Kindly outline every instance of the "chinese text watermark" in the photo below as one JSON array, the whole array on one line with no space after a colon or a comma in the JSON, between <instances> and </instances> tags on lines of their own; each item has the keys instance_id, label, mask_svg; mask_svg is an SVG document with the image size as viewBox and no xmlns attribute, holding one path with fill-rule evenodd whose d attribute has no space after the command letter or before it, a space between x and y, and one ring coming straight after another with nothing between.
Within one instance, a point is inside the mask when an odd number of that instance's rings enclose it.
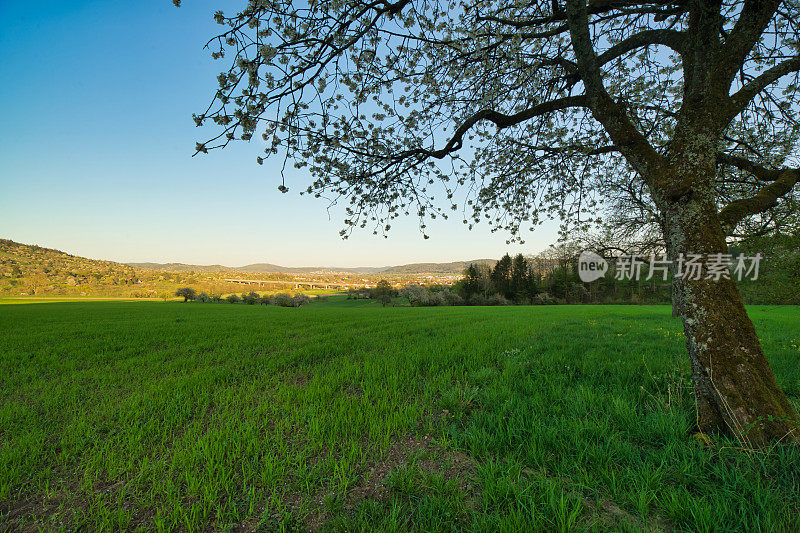
<instances>
[{"instance_id":1,"label":"chinese text watermark","mask_svg":"<svg viewBox=\"0 0 800 533\"><path fill-rule=\"evenodd\" d=\"M619 280L651 280L655 278L666 282L670 273L675 277L686 280L699 280L703 279L716 281L735 278L740 282L744 279L757 280L762 258L761 253L751 256L714 253L710 254L680 254L672 261L665 255L640 256L636 255L623 255L615 258L614 279ZM578 275L583 282L591 282L605 276L609 269L609 261L594 252L585 251L580 254L578 262Z\"/></svg>"}]
</instances>

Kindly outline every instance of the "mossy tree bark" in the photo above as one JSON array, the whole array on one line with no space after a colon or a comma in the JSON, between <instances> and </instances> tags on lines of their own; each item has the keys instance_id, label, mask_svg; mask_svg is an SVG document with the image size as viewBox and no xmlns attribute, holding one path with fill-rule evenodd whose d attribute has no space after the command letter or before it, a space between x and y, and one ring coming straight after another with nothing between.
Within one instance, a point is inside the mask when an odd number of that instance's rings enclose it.
<instances>
[{"instance_id":1,"label":"mossy tree bark","mask_svg":"<svg viewBox=\"0 0 800 533\"><path fill-rule=\"evenodd\" d=\"M779 385L762 349L753 324L747 314L735 280L730 278L708 279L705 267L700 276L674 277L675 310L682 318L690 361L697 409L697 431L732 436L744 447L759 447L774 442L800 442L800 431L797 424L797 414ZM675 200L664 202L665 236L670 256L674 259L681 255L702 254L704 263L709 254L727 253L725 234L718 219L716 206L710 194L704 194L702 188Z\"/></svg>"}]
</instances>

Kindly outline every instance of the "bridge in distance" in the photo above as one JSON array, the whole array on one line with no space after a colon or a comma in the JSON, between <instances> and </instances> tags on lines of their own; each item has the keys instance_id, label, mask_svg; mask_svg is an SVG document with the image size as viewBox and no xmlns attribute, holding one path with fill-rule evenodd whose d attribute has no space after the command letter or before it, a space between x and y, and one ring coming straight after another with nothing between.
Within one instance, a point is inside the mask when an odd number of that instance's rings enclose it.
<instances>
[{"instance_id":1,"label":"bridge in distance","mask_svg":"<svg viewBox=\"0 0 800 533\"><path fill-rule=\"evenodd\" d=\"M346 290L352 288L366 288L374 286L370 284L360 283L330 282L300 281L270 280L229 279L223 279L222 281L247 285L255 285L259 286L270 285L285 285L294 286L295 289L305 288L312 289L333 289Z\"/></svg>"}]
</instances>

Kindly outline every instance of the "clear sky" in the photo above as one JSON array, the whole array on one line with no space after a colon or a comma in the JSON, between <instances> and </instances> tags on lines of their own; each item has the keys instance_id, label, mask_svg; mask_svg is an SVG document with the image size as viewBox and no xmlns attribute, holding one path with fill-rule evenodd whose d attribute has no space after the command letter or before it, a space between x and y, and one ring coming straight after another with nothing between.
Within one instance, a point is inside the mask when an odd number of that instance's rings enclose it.
<instances>
[{"instance_id":1,"label":"clear sky","mask_svg":"<svg viewBox=\"0 0 800 533\"><path fill-rule=\"evenodd\" d=\"M338 235L343 218L341 210L328 211L324 201L298 195L311 180L304 171L287 171L288 194L280 194L279 160L254 163L262 148L259 142L239 143L192 159L195 141L209 136L210 128L196 129L190 115L203 110L217 85L215 78L224 64L212 60L202 46L219 27L211 21L214 10L234 11L245 2L185 0L179 10L167 0L0 2L0 81L0 237L55 248L78 255L122 261L144 261L239 265L261 261L285 265L377 266L427 261L437 262L501 256L504 252L535 253L556 240L556 224L547 224L528 236L524 245L506 245L507 234L491 233L485 224L469 232L458 218L428 224L429 240L423 240L414 218L395 222L387 240L360 229L344 242Z\"/></svg>"}]
</instances>

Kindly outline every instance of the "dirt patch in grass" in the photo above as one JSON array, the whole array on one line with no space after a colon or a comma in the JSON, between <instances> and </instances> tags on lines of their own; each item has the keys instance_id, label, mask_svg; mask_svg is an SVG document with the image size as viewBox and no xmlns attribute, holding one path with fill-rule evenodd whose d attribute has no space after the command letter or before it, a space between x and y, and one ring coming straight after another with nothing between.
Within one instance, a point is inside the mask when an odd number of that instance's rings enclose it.
<instances>
[{"instance_id":1,"label":"dirt patch in grass","mask_svg":"<svg viewBox=\"0 0 800 533\"><path fill-rule=\"evenodd\" d=\"M413 463L416 470L424 475L440 475L445 481L454 481L460 490L472 501L476 500L477 488L474 480L475 464L472 458L460 451L442 448L429 436L405 435L393 443L380 459L373 462L366 467L360 476L358 483L346 493L344 507L346 511L352 511L364 501L370 499L386 502L392 490L388 483L389 476L394 472ZM313 517L308 528L313 531L323 525L327 519L324 512L322 516Z\"/></svg>"},{"instance_id":2,"label":"dirt patch in grass","mask_svg":"<svg viewBox=\"0 0 800 533\"><path fill-rule=\"evenodd\" d=\"M477 500L477 486L475 482L475 464L472 458L460 451L442 448L428 435L406 435L397 439L391 446L363 468L356 484L340 497L343 505L342 512L350 513L366 500L387 501L392 491L387 480L392 473L402 468L413 464L415 469L423 475L440 475L446 481L453 481L472 503ZM296 526L301 530L318 531L332 518L325 501L336 496L331 490L323 489L309 495L298 492L287 492L280 497L282 510L272 513L272 520L284 520L287 514L297 520ZM259 529L256 520L249 520L234 526L233 531L255 531ZM261 529L266 526L262 522Z\"/></svg>"},{"instance_id":3,"label":"dirt patch in grass","mask_svg":"<svg viewBox=\"0 0 800 533\"><path fill-rule=\"evenodd\" d=\"M466 494L473 494L476 490L473 481L475 466L474 461L466 453L441 448L427 435L423 436L407 435L395 442L387 451L383 459L370 465L362 475L360 482L347 494L348 504L352 506L367 498L385 500L390 490L386 483L388 477L392 472L412 463L419 472L426 475L439 474L447 481L454 480L459 488Z\"/></svg>"},{"instance_id":4,"label":"dirt patch in grass","mask_svg":"<svg viewBox=\"0 0 800 533\"><path fill-rule=\"evenodd\" d=\"M305 389L305 388L312 379L312 374L308 372L301 371L288 378L288 383L297 387L301 389Z\"/></svg>"},{"instance_id":5,"label":"dirt patch in grass","mask_svg":"<svg viewBox=\"0 0 800 533\"><path fill-rule=\"evenodd\" d=\"M57 510L60 504L59 499L45 499L39 500L32 498L28 499L22 499L0 502L0 519L3 528L8 528L7 531L12 531L31 532L40 531L42 527L41 517L50 516Z\"/></svg>"},{"instance_id":6,"label":"dirt patch in grass","mask_svg":"<svg viewBox=\"0 0 800 533\"><path fill-rule=\"evenodd\" d=\"M342 391L348 396L352 398L353 397L360 397L364 395L364 391L359 386L351 384L347 384L342 387Z\"/></svg>"},{"instance_id":7,"label":"dirt patch in grass","mask_svg":"<svg viewBox=\"0 0 800 533\"><path fill-rule=\"evenodd\" d=\"M59 517L63 520L57 524L52 523L54 516L62 510L84 510L88 507L86 502L75 497L78 490L78 482L61 482L56 490L51 491L49 496L38 494L21 495L15 499L0 502L0 530L5 531L36 532L45 531L53 527L63 528L69 530L71 526L72 513L64 513Z\"/></svg>"},{"instance_id":8,"label":"dirt patch in grass","mask_svg":"<svg viewBox=\"0 0 800 533\"><path fill-rule=\"evenodd\" d=\"M584 508L589 509L593 514L597 516L600 524L603 528L616 529L622 524L632 525L637 529L643 531L662 532L675 531L676 527L658 515L652 515L648 517L648 522L646 526L639 517L633 515L609 500L601 500L599 504L587 498L583 498L581 502Z\"/></svg>"}]
</instances>

